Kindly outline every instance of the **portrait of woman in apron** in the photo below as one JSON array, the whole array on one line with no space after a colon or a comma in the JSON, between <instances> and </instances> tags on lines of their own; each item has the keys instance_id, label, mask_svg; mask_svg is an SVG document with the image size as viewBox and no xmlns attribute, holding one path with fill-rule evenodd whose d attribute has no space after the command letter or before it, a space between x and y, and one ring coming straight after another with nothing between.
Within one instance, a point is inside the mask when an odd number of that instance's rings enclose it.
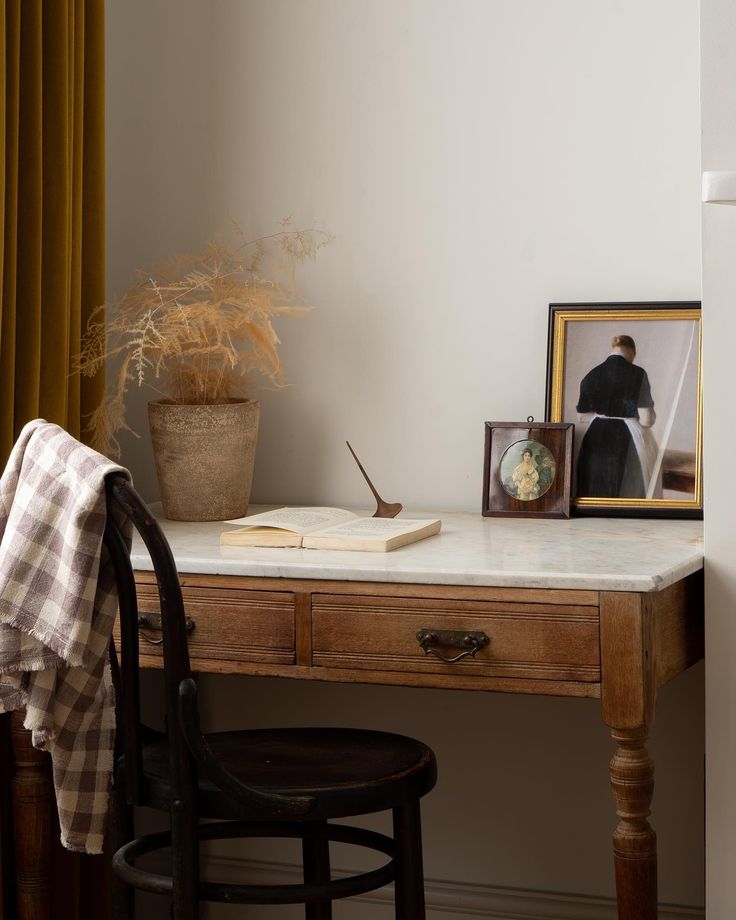
<instances>
[{"instance_id":1,"label":"portrait of woman in apron","mask_svg":"<svg viewBox=\"0 0 736 920\"><path fill-rule=\"evenodd\" d=\"M611 351L606 360L587 373L581 382L579 399L576 408L582 422L587 426L578 457L577 474L577 494L592 497L641 498L657 498L662 496L661 463L656 476L658 447L651 429L657 419L647 371L635 364L636 344L630 335L615 335L611 342Z\"/></svg>"}]
</instances>

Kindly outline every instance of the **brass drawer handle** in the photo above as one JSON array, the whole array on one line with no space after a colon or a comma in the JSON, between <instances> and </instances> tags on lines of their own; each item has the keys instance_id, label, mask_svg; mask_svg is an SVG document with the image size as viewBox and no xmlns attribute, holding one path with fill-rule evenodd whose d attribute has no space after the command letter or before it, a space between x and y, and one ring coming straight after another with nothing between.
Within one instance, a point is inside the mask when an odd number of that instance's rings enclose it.
<instances>
[{"instance_id":1,"label":"brass drawer handle","mask_svg":"<svg viewBox=\"0 0 736 920\"><path fill-rule=\"evenodd\" d=\"M139 636L145 641L150 644L159 646L163 643L163 639L152 639L140 630L142 628L155 630L160 632L162 627L161 624L161 615L152 613L139 613L137 621L139 627ZM191 633L195 627L195 623L190 617L185 617L185 628L187 633Z\"/></svg>"},{"instance_id":2,"label":"brass drawer handle","mask_svg":"<svg viewBox=\"0 0 736 920\"><path fill-rule=\"evenodd\" d=\"M469 656L474 658L478 651L490 643L490 637L481 631L441 630L422 628L416 632L416 638L426 655L431 655L447 663L453 663ZM437 651L435 646L441 648L462 648L459 653L453 657L446 656Z\"/></svg>"}]
</instances>

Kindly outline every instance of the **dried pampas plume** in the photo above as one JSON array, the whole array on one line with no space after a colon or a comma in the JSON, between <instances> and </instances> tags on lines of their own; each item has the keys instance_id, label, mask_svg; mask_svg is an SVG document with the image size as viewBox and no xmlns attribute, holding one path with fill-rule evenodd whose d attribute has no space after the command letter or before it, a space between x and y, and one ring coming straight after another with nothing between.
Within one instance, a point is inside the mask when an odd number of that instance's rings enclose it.
<instances>
[{"instance_id":1,"label":"dried pampas plume","mask_svg":"<svg viewBox=\"0 0 736 920\"><path fill-rule=\"evenodd\" d=\"M311 308L303 303L295 284L295 266L312 259L333 237L319 229L293 229L288 218L275 234L248 241L236 224L234 244L212 240L202 255L181 256L151 272L141 273L141 280L116 301L100 306L89 319L74 370L86 376L94 376L108 359L119 363L119 370L107 389L104 402L89 418L85 431L92 447L115 458L121 454L117 434L125 430L134 434L126 422L125 397L131 385L148 385L160 395L179 403L214 404L246 396L259 376L278 388L285 385L278 349L279 339L271 321L277 315L302 315Z\"/></svg>"}]
</instances>

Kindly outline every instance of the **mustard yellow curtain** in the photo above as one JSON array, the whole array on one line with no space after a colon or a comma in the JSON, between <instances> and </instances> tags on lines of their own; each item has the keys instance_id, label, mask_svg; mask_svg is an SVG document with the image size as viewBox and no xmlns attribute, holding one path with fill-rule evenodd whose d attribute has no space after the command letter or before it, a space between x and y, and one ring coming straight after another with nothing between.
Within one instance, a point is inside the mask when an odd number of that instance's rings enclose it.
<instances>
[{"instance_id":1,"label":"mustard yellow curtain","mask_svg":"<svg viewBox=\"0 0 736 920\"><path fill-rule=\"evenodd\" d=\"M57 423L79 438L84 418L100 403L104 381L101 373L91 380L73 374L73 362L89 312L104 299L104 0L5 0L0 20L0 230L0 289L3 293L0 320L0 460L3 464L20 429L28 420L40 416Z\"/></svg>"}]
</instances>

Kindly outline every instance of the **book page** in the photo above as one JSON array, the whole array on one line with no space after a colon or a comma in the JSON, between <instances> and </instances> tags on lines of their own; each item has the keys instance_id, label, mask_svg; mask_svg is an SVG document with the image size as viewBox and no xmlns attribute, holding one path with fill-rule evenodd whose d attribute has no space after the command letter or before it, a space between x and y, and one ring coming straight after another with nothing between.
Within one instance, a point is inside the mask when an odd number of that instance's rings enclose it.
<instances>
[{"instance_id":1,"label":"book page","mask_svg":"<svg viewBox=\"0 0 736 920\"><path fill-rule=\"evenodd\" d=\"M227 523L243 526L247 529L263 528L285 530L303 535L327 528L357 519L355 514L343 509L324 507L316 507L294 508L286 507L275 510L228 521Z\"/></svg>"},{"instance_id":2,"label":"book page","mask_svg":"<svg viewBox=\"0 0 736 920\"><path fill-rule=\"evenodd\" d=\"M399 534L409 532L426 526L432 523L431 519L422 520L375 518L356 518L336 524L319 531L315 536L355 537L387 540Z\"/></svg>"}]
</instances>

